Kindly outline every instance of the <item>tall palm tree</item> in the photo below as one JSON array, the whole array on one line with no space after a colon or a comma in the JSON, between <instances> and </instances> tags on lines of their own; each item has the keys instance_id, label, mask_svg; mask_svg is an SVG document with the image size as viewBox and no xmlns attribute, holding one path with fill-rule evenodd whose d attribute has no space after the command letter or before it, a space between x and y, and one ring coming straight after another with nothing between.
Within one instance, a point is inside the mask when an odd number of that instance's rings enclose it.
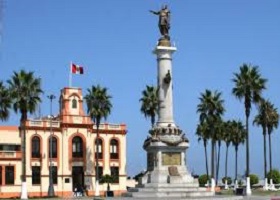
<instances>
[{"instance_id":1,"label":"tall palm tree","mask_svg":"<svg viewBox=\"0 0 280 200\"><path fill-rule=\"evenodd\" d=\"M146 117L150 117L151 119L151 123L152 127L153 127L155 123L155 119L158 111L158 88L151 86L146 85L146 89L142 91L142 98L140 99L141 105L141 111L144 115Z\"/></svg>"},{"instance_id":2,"label":"tall palm tree","mask_svg":"<svg viewBox=\"0 0 280 200\"><path fill-rule=\"evenodd\" d=\"M96 139L97 143L97 147L99 147L99 126L102 118L106 119L110 113L111 111L112 105L110 99L112 98L107 92L107 88L104 87L104 88L99 85L95 86L90 87L92 88L87 89L87 93L85 97L86 102L87 106L87 112L96 125L96 129L97 135ZM99 197L99 174L98 169L99 168L98 153L100 152L96 152L96 186L95 195Z\"/></svg>"},{"instance_id":3,"label":"tall palm tree","mask_svg":"<svg viewBox=\"0 0 280 200\"><path fill-rule=\"evenodd\" d=\"M207 178L209 178L208 161L207 145L209 138L210 140L209 129L208 131L209 127L209 126L206 121L204 121L197 125L196 134L198 137L198 141L204 140L203 141L205 157L205 161L206 169Z\"/></svg>"},{"instance_id":4,"label":"tall palm tree","mask_svg":"<svg viewBox=\"0 0 280 200\"><path fill-rule=\"evenodd\" d=\"M7 120L9 117L9 110L11 107L11 98L9 92L9 91L4 85L2 81L0 81L0 120L3 121Z\"/></svg>"},{"instance_id":5,"label":"tall palm tree","mask_svg":"<svg viewBox=\"0 0 280 200\"><path fill-rule=\"evenodd\" d=\"M267 156L266 147L266 141L267 127L268 121L269 105L269 101L263 100L261 100L258 110L258 114L256 115L254 119L253 124L255 124L262 127L263 139L264 157L264 177L266 180L267 176L267 159L266 154Z\"/></svg>"},{"instance_id":6,"label":"tall palm tree","mask_svg":"<svg viewBox=\"0 0 280 200\"><path fill-rule=\"evenodd\" d=\"M235 151L235 181L237 180L238 168L238 149L239 145L244 143L245 142L246 134L247 134L245 129L241 121L237 121L233 120L230 124L231 136L232 136L231 140L233 147L234 145Z\"/></svg>"},{"instance_id":7,"label":"tall palm tree","mask_svg":"<svg viewBox=\"0 0 280 200\"><path fill-rule=\"evenodd\" d=\"M225 110L223 104L224 101L221 98L221 93L217 91L213 92L207 89L203 94L202 92L199 98L200 102L197 106L197 113L199 113L200 124L201 123L206 122L209 126L209 133L211 140L211 178L215 180L215 166L214 162L215 156L215 145L217 140L215 135L217 127L219 126L221 119L222 116Z\"/></svg>"},{"instance_id":8,"label":"tall palm tree","mask_svg":"<svg viewBox=\"0 0 280 200\"><path fill-rule=\"evenodd\" d=\"M262 90L266 89L266 84L267 80L261 77L261 74L260 74L257 66L253 66L248 64L243 64L240 68L240 72L238 73L234 73L234 76L233 81L235 85L233 89L232 90L233 95L237 97L240 100L244 99L245 112L246 120L246 172L247 182L251 182L250 181L249 175L250 171L250 168L249 163L250 165L249 152L249 122L248 124L251 109L252 103L255 103L259 102L261 98L261 94ZM247 185L247 189L246 194L251 194L250 184L248 183Z\"/></svg>"},{"instance_id":9,"label":"tall palm tree","mask_svg":"<svg viewBox=\"0 0 280 200\"><path fill-rule=\"evenodd\" d=\"M272 159L271 142L271 135L273 131L274 128L275 130L278 126L279 122L279 114L277 110L277 108L275 108L273 104L269 102L269 109L267 127L269 139L269 155L270 169L271 172L272 168Z\"/></svg>"},{"instance_id":10,"label":"tall palm tree","mask_svg":"<svg viewBox=\"0 0 280 200\"><path fill-rule=\"evenodd\" d=\"M21 199L27 199L26 173L26 128L25 126L28 115L28 113L33 114L36 110L37 106L41 101L40 95L44 92L41 89L41 79L34 77L34 72L26 72L25 70L21 70L18 72L14 72L13 76L8 81L14 111L21 114L20 123L20 130L22 141L21 147L22 153L22 180L21 195Z\"/></svg>"}]
</instances>

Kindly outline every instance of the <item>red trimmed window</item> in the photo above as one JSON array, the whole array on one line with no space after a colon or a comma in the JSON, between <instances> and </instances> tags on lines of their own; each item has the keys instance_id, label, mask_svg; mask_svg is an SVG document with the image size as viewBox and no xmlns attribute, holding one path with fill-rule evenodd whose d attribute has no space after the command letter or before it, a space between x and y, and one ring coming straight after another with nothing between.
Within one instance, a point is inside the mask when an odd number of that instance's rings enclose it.
<instances>
[{"instance_id":1,"label":"red trimmed window","mask_svg":"<svg viewBox=\"0 0 280 200\"><path fill-rule=\"evenodd\" d=\"M118 148L119 150L118 146L119 148L118 141L116 139L112 139L110 142L110 159L118 159L119 157L119 155Z\"/></svg>"}]
</instances>

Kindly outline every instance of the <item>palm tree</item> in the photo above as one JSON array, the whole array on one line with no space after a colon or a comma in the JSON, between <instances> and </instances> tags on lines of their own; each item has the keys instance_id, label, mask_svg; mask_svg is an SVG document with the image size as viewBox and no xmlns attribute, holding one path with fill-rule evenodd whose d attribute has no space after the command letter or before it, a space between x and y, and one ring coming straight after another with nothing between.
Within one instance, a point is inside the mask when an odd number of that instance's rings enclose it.
<instances>
[{"instance_id":1,"label":"palm tree","mask_svg":"<svg viewBox=\"0 0 280 200\"><path fill-rule=\"evenodd\" d=\"M7 120L9 117L9 110L11 107L11 100L8 89L6 89L2 81L0 81L0 120L3 121Z\"/></svg>"},{"instance_id":2,"label":"palm tree","mask_svg":"<svg viewBox=\"0 0 280 200\"><path fill-rule=\"evenodd\" d=\"M217 139L215 135L217 128L219 125L221 120L221 116L222 116L225 110L223 104L224 101L221 98L221 93L216 91L213 92L209 90L206 90L205 93L201 93L201 97L199 97L200 102L197 107L197 113L199 113L200 123L206 122L209 126L209 133L211 140L211 178L215 180L215 168L214 164L215 152L215 146Z\"/></svg>"},{"instance_id":3,"label":"palm tree","mask_svg":"<svg viewBox=\"0 0 280 200\"><path fill-rule=\"evenodd\" d=\"M87 93L85 97L86 102L87 106L87 112L96 125L96 129L97 135L96 139L97 143L97 147L99 147L99 126L102 118L106 119L109 114L110 114L112 106L111 101L110 103L111 96L107 94L107 88L104 88L99 85L95 86L90 87L92 88L87 89ZM98 171L99 166L98 155L99 152L96 152L96 186L95 195L99 197L99 175Z\"/></svg>"},{"instance_id":4,"label":"palm tree","mask_svg":"<svg viewBox=\"0 0 280 200\"><path fill-rule=\"evenodd\" d=\"M37 106L41 101L40 95L44 92L41 89L41 79L34 77L34 72L26 72L25 70L21 70L17 73L16 71L8 82L9 88L12 100L13 108L16 113L20 112L21 116L20 121L20 129L22 141L21 147L22 153L22 182L21 195L21 199L27 199L26 171L26 128L25 126L27 118L28 113L33 114L36 110Z\"/></svg>"},{"instance_id":5,"label":"palm tree","mask_svg":"<svg viewBox=\"0 0 280 200\"><path fill-rule=\"evenodd\" d=\"M263 100L261 100L258 110L258 114L256 115L254 119L253 124L255 124L262 127L263 135L263 139L264 157L264 177L266 180L267 176L267 168L266 145L266 137L267 129L268 119L269 105L269 101Z\"/></svg>"},{"instance_id":6,"label":"palm tree","mask_svg":"<svg viewBox=\"0 0 280 200\"><path fill-rule=\"evenodd\" d=\"M144 115L146 117L151 117L151 123L152 127L153 127L155 123L155 119L158 111L158 89L155 87L146 85L146 89L142 91L142 98L140 99L141 105L141 111Z\"/></svg>"},{"instance_id":7,"label":"palm tree","mask_svg":"<svg viewBox=\"0 0 280 200\"><path fill-rule=\"evenodd\" d=\"M198 137L198 141L204 140L203 141L205 157L206 170L207 178L209 178L208 163L207 145L209 138L210 140L209 133L209 126L205 120L204 122L203 122L199 124L198 125L196 130L196 134Z\"/></svg>"},{"instance_id":8,"label":"palm tree","mask_svg":"<svg viewBox=\"0 0 280 200\"><path fill-rule=\"evenodd\" d=\"M267 127L269 139L269 155L270 169L271 172L272 168L272 159L271 142L271 133L272 133L274 128L276 129L278 127L279 121L279 115L277 109L278 108L275 108L273 104L269 102L269 111L268 116Z\"/></svg>"},{"instance_id":9,"label":"palm tree","mask_svg":"<svg viewBox=\"0 0 280 200\"><path fill-rule=\"evenodd\" d=\"M245 112L246 120L246 172L247 182L251 182L250 181L249 174L250 173L249 158L249 122L248 124L251 108L252 103L256 103L260 101L261 97L261 92L266 88L265 85L267 81L266 79L262 78L260 74L257 66L247 65L249 64L243 64L240 68L240 72L238 73L234 73L234 76L233 81L235 84L234 88L232 90L233 95L234 95L240 100L244 99ZM247 189L246 193L251 194L250 184L248 183L247 185Z\"/></svg>"},{"instance_id":10,"label":"palm tree","mask_svg":"<svg viewBox=\"0 0 280 200\"><path fill-rule=\"evenodd\" d=\"M239 145L244 143L245 141L246 135L246 131L241 121L236 121L234 120L230 122L230 127L232 139L231 137L232 146L233 145L235 149L235 181L237 181L238 165L238 149Z\"/></svg>"}]
</instances>

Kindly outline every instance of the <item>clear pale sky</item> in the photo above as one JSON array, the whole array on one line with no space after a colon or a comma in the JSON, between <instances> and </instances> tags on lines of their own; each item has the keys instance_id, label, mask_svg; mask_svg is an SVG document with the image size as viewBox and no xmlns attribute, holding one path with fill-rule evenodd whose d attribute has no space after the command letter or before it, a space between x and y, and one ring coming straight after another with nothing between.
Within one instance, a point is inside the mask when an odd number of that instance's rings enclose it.
<instances>
[{"instance_id":1,"label":"clear pale sky","mask_svg":"<svg viewBox=\"0 0 280 200\"><path fill-rule=\"evenodd\" d=\"M244 103L239 101L231 94L233 73L239 71L239 66L243 63L250 63L258 66L263 77L268 79L267 90L263 93L264 97L268 98L280 109L279 89L280 83L280 0L274 0L182 0L160 0L156 1L144 0L97 0L93 1L87 0L50 0L46 1L30 0L21 1L11 0L5 0L1 22L0 65L0 80L5 81L11 77L13 72L22 69L34 71L35 75L42 78L42 87L45 93L42 97L41 114L48 116L50 103L46 96L52 93L59 97L60 89L68 86L69 66L71 61L84 67L85 75L73 75L73 86L82 88L85 94L86 89L97 84L107 87L112 97L113 110L107 120L111 123L126 123L128 128L127 139L127 169L128 175L133 176L142 170L146 168L146 156L142 146L150 127L150 120L145 118L140 112L140 104L141 92L146 85L156 84L156 58L152 52L160 35L157 26L158 18L148 10L159 10L162 4L168 4L172 13L171 24L171 38L178 50L173 56L174 110L175 122L186 134L190 141L190 147L187 154L188 169L197 174L205 173L205 163L202 143L198 143L195 133L198 117L196 110L200 93L208 89L221 91L225 103L226 111L224 119L241 119L245 124ZM250 124L250 138L251 172L263 176L263 141L261 128L254 127ZM280 168L280 133L277 129L273 134L273 163L274 167ZM245 167L245 146L241 146L239 153L239 173L244 175ZM229 153L229 175L234 176L234 152L231 146ZM19 125L19 118L13 112L8 122L0 124ZM220 177L224 176L224 147L221 156L221 168ZM53 103L53 112L58 113L58 100ZM256 113L256 107L252 108L250 123Z\"/></svg>"}]
</instances>

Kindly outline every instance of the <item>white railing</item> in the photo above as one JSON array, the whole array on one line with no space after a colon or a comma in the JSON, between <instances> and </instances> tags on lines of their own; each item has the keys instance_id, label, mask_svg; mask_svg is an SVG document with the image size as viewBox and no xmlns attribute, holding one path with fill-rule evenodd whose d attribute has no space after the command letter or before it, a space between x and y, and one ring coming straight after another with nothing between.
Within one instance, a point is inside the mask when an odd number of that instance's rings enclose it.
<instances>
[{"instance_id":1,"label":"white railing","mask_svg":"<svg viewBox=\"0 0 280 200\"><path fill-rule=\"evenodd\" d=\"M51 127L50 126L52 123L52 127L60 127L60 122L58 121L52 121L52 122L51 124L49 120L47 123L47 127Z\"/></svg>"},{"instance_id":2,"label":"white railing","mask_svg":"<svg viewBox=\"0 0 280 200\"><path fill-rule=\"evenodd\" d=\"M106 124L100 124L99 127L99 129L101 129L105 130L107 128L108 130L121 130L121 125L117 124L107 124L107 127L106 127ZM96 125L93 125L93 128L96 129L97 128Z\"/></svg>"},{"instance_id":3,"label":"white railing","mask_svg":"<svg viewBox=\"0 0 280 200\"><path fill-rule=\"evenodd\" d=\"M117 130L115 129L120 130L121 128L121 126L117 124L109 124L108 127L108 129L110 129Z\"/></svg>"},{"instance_id":4,"label":"white railing","mask_svg":"<svg viewBox=\"0 0 280 200\"><path fill-rule=\"evenodd\" d=\"M12 151L0 151L0 157L5 158L15 158L16 156L16 152Z\"/></svg>"},{"instance_id":5,"label":"white railing","mask_svg":"<svg viewBox=\"0 0 280 200\"><path fill-rule=\"evenodd\" d=\"M99 129L105 129L105 124L100 124L99 127ZM96 125L93 125L93 128L96 129L97 128Z\"/></svg>"},{"instance_id":6,"label":"white railing","mask_svg":"<svg viewBox=\"0 0 280 200\"><path fill-rule=\"evenodd\" d=\"M44 122L46 122L45 126L48 127L50 127L50 122L49 120L45 121L47 120L29 120L29 126L34 127L42 127L44 126ZM56 127L56 128L60 127L60 121L52 121L52 127Z\"/></svg>"},{"instance_id":7,"label":"white railing","mask_svg":"<svg viewBox=\"0 0 280 200\"><path fill-rule=\"evenodd\" d=\"M43 125L43 121L39 120L30 120L29 123L30 126L37 126L42 127Z\"/></svg>"}]
</instances>

